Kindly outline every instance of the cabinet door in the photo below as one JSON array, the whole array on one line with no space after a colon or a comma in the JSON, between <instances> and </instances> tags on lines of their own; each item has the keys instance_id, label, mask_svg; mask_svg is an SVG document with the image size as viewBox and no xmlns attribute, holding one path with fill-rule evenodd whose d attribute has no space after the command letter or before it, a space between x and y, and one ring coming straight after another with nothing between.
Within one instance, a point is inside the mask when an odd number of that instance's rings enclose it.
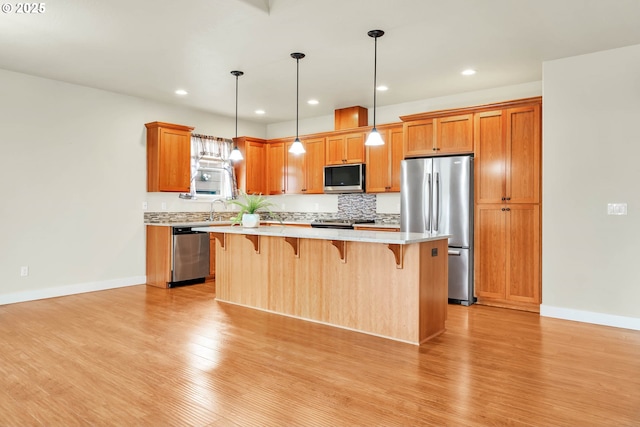
<instances>
[{"instance_id":1,"label":"cabinet door","mask_svg":"<svg viewBox=\"0 0 640 427\"><path fill-rule=\"evenodd\" d=\"M285 161L285 142L278 142L266 144L267 173L267 179L266 194L273 195L285 193L285 178L286 174Z\"/></svg>"},{"instance_id":2,"label":"cabinet door","mask_svg":"<svg viewBox=\"0 0 640 427\"><path fill-rule=\"evenodd\" d=\"M191 152L191 135L192 127L162 122L145 123L146 131L147 155L147 192L163 191L182 192L189 192L191 180L190 160Z\"/></svg>"},{"instance_id":3,"label":"cabinet door","mask_svg":"<svg viewBox=\"0 0 640 427\"><path fill-rule=\"evenodd\" d=\"M305 194L322 194L324 189L324 176L325 154L325 138L313 138L305 141L306 157L305 161L306 175L306 181Z\"/></svg>"},{"instance_id":4,"label":"cabinet door","mask_svg":"<svg viewBox=\"0 0 640 427\"><path fill-rule=\"evenodd\" d=\"M521 204L519 205L506 205L508 220L507 256L508 262L506 270L506 300L537 304L541 303L540 294L540 207L536 204Z\"/></svg>"},{"instance_id":5,"label":"cabinet door","mask_svg":"<svg viewBox=\"0 0 640 427\"><path fill-rule=\"evenodd\" d=\"M430 155L434 154L435 125L433 119L425 119L404 123L404 155L407 157L412 157Z\"/></svg>"},{"instance_id":6,"label":"cabinet door","mask_svg":"<svg viewBox=\"0 0 640 427\"><path fill-rule=\"evenodd\" d=\"M476 209L475 226L475 296L499 299L506 299L506 260L508 249L506 245L507 239L507 213L504 205L478 205Z\"/></svg>"},{"instance_id":7,"label":"cabinet door","mask_svg":"<svg viewBox=\"0 0 640 427\"><path fill-rule=\"evenodd\" d=\"M538 204L488 204L477 206L475 222L475 290L476 296L506 301L537 304L541 303L540 294L540 208Z\"/></svg>"},{"instance_id":8,"label":"cabinet door","mask_svg":"<svg viewBox=\"0 0 640 427\"><path fill-rule=\"evenodd\" d=\"M355 133L353 134L348 134L344 136L344 142L345 150L344 155L345 163L365 163L365 148L364 150L365 134L363 133Z\"/></svg>"},{"instance_id":9,"label":"cabinet door","mask_svg":"<svg viewBox=\"0 0 640 427\"><path fill-rule=\"evenodd\" d=\"M473 152L473 114L463 115L439 118L436 122L436 133L435 146L437 154L447 154L468 153Z\"/></svg>"},{"instance_id":10,"label":"cabinet door","mask_svg":"<svg viewBox=\"0 0 640 427\"><path fill-rule=\"evenodd\" d=\"M246 147L246 188L245 190L247 194L266 194L266 149L264 144L259 142L249 141Z\"/></svg>"},{"instance_id":11,"label":"cabinet door","mask_svg":"<svg viewBox=\"0 0 640 427\"><path fill-rule=\"evenodd\" d=\"M190 133L171 129L160 128L159 167L159 191L190 192Z\"/></svg>"},{"instance_id":12,"label":"cabinet door","mask_svg":"<svg viewBox=\"0 0 640 427\"><path fill-rule=\"evenodd\" d=\"M305 173L305 161L307 153L301 154L293 154L288 151L294 141L291 141L287 146L286 177L286 194L302 194L306 184Z\"/></svg>"},{"instance_id":13,"label":"cabinet door","mask_svg":"<svg viewBox=\"0 0 640 427\"><path fill-rule=\"evenodd\" d=\"M327 137L326 144L326 165L338 165L344 163L344 135L339 135L337 136L331 136Z\"/></svg>"},{"instance_id":14,"label":"cabinet door","mask_svg":"<svg viewBox=\"0 0 640 427\"><path fill-rule=\"evenodd\" d=\"M380 131L385 143L383 146L374 146L366 147L366 180L366 191L369 193L392 192L396 192L400 191L400 168L403 157L403 126L399 125Z\"/></svg>"},{"instance_id":15,"label":"cabinet door","mask_svg":"<svg viewBox=\"0 0 640 427\"><path fill-rule=\"evenodd\" d=\"M390 177L389 143L388 138L383 136L385 144L380 146L368 146L366 149L367 156L366 163L366 193L375 193L386 192L390 185L389 175Z\"/></svg>"},{"instance_id":16,"label":"cabinet door","mask_svg":"<svg viewBox=\"0 0 640 427\"><path fill-rule=\"evenodd\" d=\"M507 154L504 138L503 110L479 113L475 115L474 133L476 154L475 159L475 193L476 203L503 203L506 193L506 185L505 181L506 173L505 161Z\"/></svg>"},{"instance_id":17,"label":"cabinet door","mask_svg":"<svg viewBox=\"0 0 640 427\"><path fill-rule=\"evenodd\" d=\"M506 110L506 196L509 203L540 203L541 149L540 126L540 105L525 106Z\"/></svg>"},{"instance_id":18,"label":"cabinet door","mask_svg":"<svg viewBox=\"0 0 640 427\"><path fill-rule=\"evenodd\" d=\"M404 158L403 143L403 126L397 126L388 130L388 139L390 147L390 186L389 191L394 192L400 192L401 170L401 162Z\"/></svg>"}]
</instances>

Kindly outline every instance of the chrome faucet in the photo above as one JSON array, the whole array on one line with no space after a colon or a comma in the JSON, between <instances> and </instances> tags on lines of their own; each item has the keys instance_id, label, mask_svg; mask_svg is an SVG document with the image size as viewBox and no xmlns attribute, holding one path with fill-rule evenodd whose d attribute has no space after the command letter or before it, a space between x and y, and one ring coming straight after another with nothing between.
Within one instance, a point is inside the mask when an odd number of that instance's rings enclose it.
<instances>
[{"instance_id":1,"label":"chrome faucet","mask_svg":"<svg viewBox=\"0 0 640 427\"><path fill-rule=\"evenodd\" d=\"M210 210L209 221L214 221L214 204L218 202L222 203L226 212L227 206L226 202L222 199L216 199L211 202ZM219 219L220 220L222 219L222 215L220 212Z\"/></svg>"}]
</instances>

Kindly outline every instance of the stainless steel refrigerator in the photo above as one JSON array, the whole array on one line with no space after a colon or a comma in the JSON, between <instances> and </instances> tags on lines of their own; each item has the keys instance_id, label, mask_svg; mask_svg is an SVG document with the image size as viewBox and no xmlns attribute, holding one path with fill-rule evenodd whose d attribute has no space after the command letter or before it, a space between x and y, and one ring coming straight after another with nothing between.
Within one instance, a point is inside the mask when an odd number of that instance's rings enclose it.
<instances>
[{"instance_id":1,"label":"stainless steel refrigerator","mask_svg":"<svg viewBox=\"0 0 640 427\"><path fill-rule=\"evenodd\" d=\"M401 165L401 231L410 232L426 232L450 235L449 240L448 258L449 274L448 292L449 302L469 305L476 301L473 296L473 156L449 156L402 160Z\"/></svg>"}]
</instances>

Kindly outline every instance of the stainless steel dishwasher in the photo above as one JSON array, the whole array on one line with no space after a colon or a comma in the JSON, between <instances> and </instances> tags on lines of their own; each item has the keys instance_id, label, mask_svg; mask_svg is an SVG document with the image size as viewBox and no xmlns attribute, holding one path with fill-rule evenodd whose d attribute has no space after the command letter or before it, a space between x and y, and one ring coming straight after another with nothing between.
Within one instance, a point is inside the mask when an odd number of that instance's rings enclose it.
<instances>
[{"instance_id":1,"label":"stainless steel dishwasher","mask_svg":"<svg viewBox=\"0 0 640 427\"><path fill-rule=\"evenodd\" d=\"M193 231L191 227L172 227L173 241L172 272L172 278L169 287L205 282L205 277L209 275L210 252L209 241L209 233Z\"/></svg>"}]
</instances>

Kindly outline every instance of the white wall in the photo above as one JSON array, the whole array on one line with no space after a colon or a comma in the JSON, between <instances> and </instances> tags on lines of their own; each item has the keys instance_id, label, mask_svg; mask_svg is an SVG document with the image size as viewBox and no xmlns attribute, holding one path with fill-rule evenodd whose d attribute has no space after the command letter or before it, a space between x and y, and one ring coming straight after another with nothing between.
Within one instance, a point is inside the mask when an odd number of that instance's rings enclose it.
<instances>
[{"instance_id":1,"label":"white wall","mask_svg":"<svg viewBox=\"0 0 640 427\"><path fill-rule=\"evenodd\" d=\"M541 312L546 315L640 329L640 166L640 45L552 61L544 63L543 108L543 240L542 262L543 304ZM628 204L628 216L607 216L607 203L623 202Z\"/></svg>"},{"instance_id":2,"label":"white wall","mask_svg":"<svg viewBox=\"0 0 640 427\"><path fill-rule=\"evenodd\" d=\"M194 126L199 133L230 137L235 133L235 119L216 117L202 112L16 73L0 70L0 138L2 150L0 156L0 304L89 290L145 283L145 247L142 202L146 200L146 131L143 123L161 121ZM239 127L248 134L265 137L266 126L242 122ZM152 202L181 203L176 195L152 194ZM29 276L20 277L20 266L29 266Z\"/></svg>"}]
</instances>

